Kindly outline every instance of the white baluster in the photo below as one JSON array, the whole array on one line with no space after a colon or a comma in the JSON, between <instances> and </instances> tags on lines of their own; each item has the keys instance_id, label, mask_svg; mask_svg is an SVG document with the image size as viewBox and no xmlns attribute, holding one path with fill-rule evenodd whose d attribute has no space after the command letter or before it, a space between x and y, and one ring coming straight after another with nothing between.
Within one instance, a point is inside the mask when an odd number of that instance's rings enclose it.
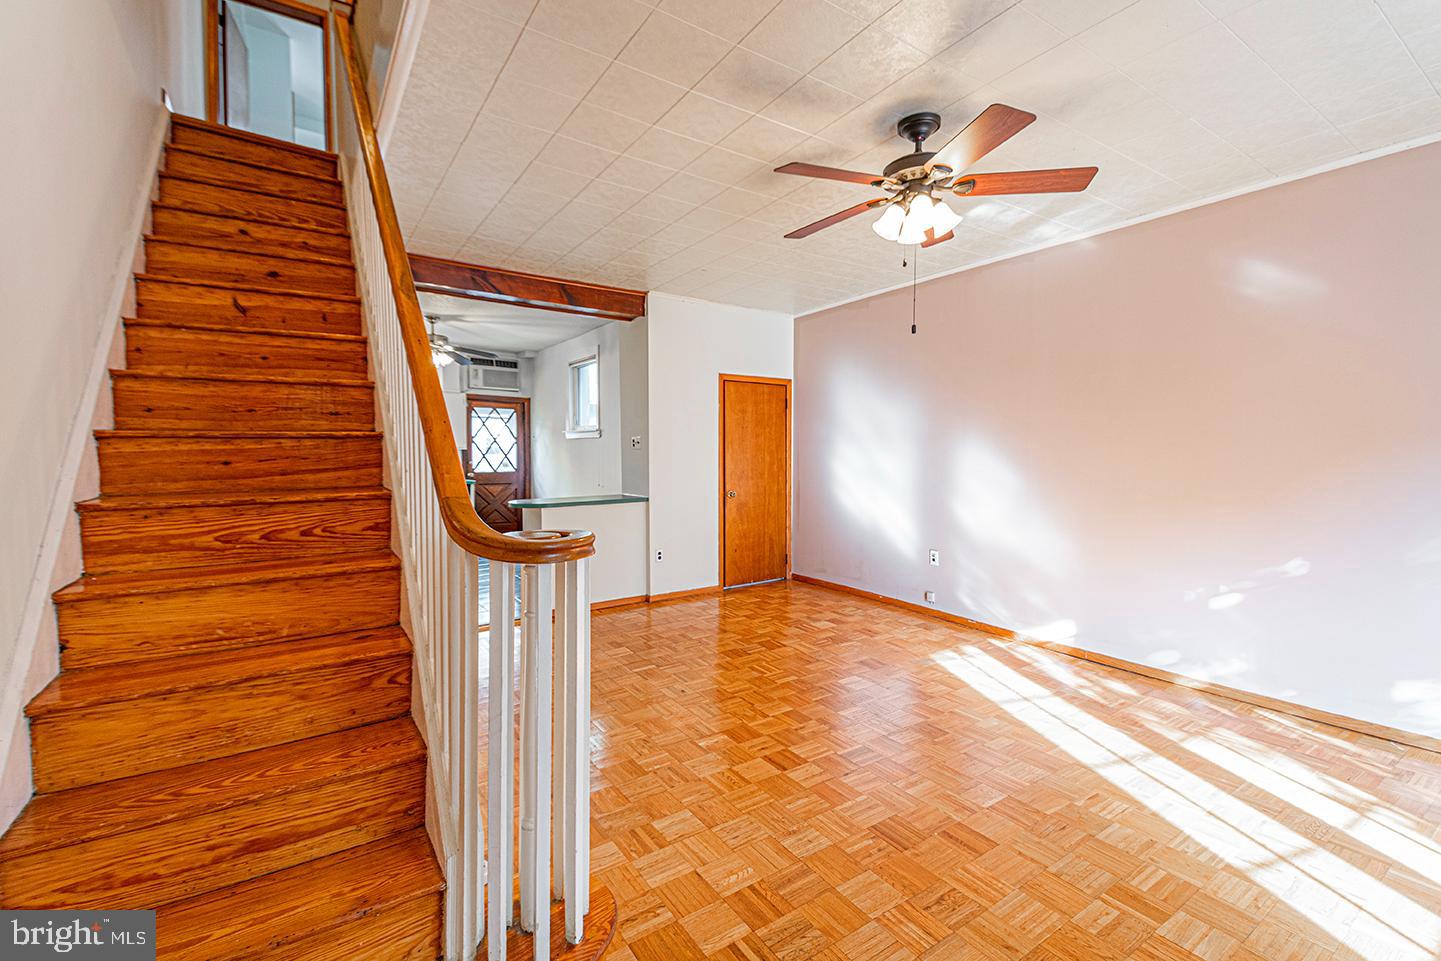
<instances>
[{"instance_id":1,"label":"white baluster","mask_svg":"<svg viewBox=\"0 0 1441 961\"><path fill-rule=\"evenodd\" d=\"M531 855L532 867L530 900L535 913L533 926L534 938L533 950L535 961L550 961L550 875L551 832L550 788L552 781L552 654L553 648L551 611L554 603L554 565L529 568L534 572L531 599L533 604L532 665L537 683L532 701L531 722L533 726L531 741L535 770L535 789L531 794L533 826Z\"/></svg>"},{"instance_id":2,"label":"white baluster","mask_svg":"<svg viewBox=\"0 0 1441 961\"><path fill-rule=\"evenodd\" d=\"M536 742L537 714L540 681L536 653L538 628L536 605L537 569L535 565L524 565L521 570L520 696L520 779L518 800L520 815L519 862L520 926L523 931L535 931L536 903L534 897L536 817L535 806L539 789Z\"/></svg>"},{"instance_id":3,"label":"white baluster","mask_svg":"<svg viewBox=\"0 0 1441 961\"><path fill-rule=\"evenodd\" d=\"M512 919L513 771L513 678L514 644L513 564L490 560L490 665L488 719L489 744L488 767L488 862L487 880L488 912L488 961L504 961L506 954L506 932Z\"/></svg>"},{"instance_id":4,"label":"white baluster","mask_svg":"<svg viewBox=\"0 0 1441 961\"><path fill-rule=\"evenodd\" d=\"M584 914L588 911L589 875L589 639L590 614L589 605L588 561L581 560L563 563L557 622L564 649L563 699L565 703L565 728L561 736L564 789L564 844L563 859L566 935L571 944L579 943L584 935Z\"/></svg>"},{"instance_id":5,"label":"white baluster","mask_svg":"<svg viewBox=\"0 0 1441 961\"><path fill-rule=\"evenodd\" d=\"M451 756L455 755L454 743L459 740L464 759L464 782L467 789L456 796L467 814L463 827L464 858L461 869L465 887L464 917L469 921L464 926L465 959L473 958L485 931L481 846L483 835L479 786L479 657L478 604L479 586L477 557L455 546L463 588L458 592L460 636L451 639L454 645L470 652L466 669L451 679L452 689L459 690L466 706L465 713L452 728Z\"/></svg>"}]
</instances>

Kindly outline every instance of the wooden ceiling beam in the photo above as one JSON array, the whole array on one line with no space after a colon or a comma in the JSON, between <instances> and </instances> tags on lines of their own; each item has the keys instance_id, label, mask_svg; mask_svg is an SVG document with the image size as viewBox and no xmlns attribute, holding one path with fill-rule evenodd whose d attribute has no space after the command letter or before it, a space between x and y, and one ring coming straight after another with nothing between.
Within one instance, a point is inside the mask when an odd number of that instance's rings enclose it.
<instances>
[{"instance_id":1,"label":"wooden ceiling beam","mask_svg":"<svg viewBox=\"0 0 1441 961\"><path fill-rule=\"evenodd\" d=\"M416 287L419 291L561 312L629 321L645 314L646 291L605 286L466 263L411 253L409 257Z\"/></svg>"}]
</instances>

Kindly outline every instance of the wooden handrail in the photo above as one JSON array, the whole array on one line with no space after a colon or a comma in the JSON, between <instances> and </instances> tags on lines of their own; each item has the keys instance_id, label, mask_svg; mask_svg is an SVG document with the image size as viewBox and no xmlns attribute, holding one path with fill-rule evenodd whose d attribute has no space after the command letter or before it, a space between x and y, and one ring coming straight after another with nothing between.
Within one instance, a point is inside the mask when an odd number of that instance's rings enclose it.
<instances>
[{"instance_id":1,"label":"wooden handrail","mask_svg":"<svg viewBox=\"0 0 1441 961\"><path fill-rule=\"evenodd\" d=\"M575 560L594 555L594 534L584 531L525 531L506 534L494 530L479 517L468 493L440 385L433 365L432 353L376 134L349 18L333 10L332 22L342 56L360 144L414 392L428 458L443 522L453 541L478 557L519 564L540 564Z\"/></svg>"}]
</instances>

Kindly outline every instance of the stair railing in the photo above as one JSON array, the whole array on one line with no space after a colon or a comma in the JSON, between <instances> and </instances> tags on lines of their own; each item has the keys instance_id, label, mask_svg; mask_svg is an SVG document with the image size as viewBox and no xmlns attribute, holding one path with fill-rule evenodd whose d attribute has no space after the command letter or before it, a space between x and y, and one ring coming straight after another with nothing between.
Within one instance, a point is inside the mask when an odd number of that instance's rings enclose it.
<instances>
[{"instance_id":1,"label":"stair railing","mask_svg":"<svg viewBox=\"0 0 1441 961\"><path fill-rule=\"evenodd\" d=\"M446 880L445 951L451 961L473 958L486 930L489 961L502 961L514 915L515 829L519 811L520 930L532 933L534 958L549 959L551 899L564 900L566 940L579 943L589 902L589 827L590 617L588 559L594 552L592 533L579 531L496 532L478 516L469 496L375 132L364 76L348 14L333 10L337 143L378 405L385 438L387 478L395 506L397 547L404 561L409 632L416 647L416 673L430 772L429 819ZM520 631L519 804L515 804L515 602L512 587L517 564L521 568ZM480 665L478 560L490 563L489 666ZM488 741L485 832L479 804L479 753L482 740ZM484 673L489 722L483 732L479 715Z\"/></svg>"}]
</instances>

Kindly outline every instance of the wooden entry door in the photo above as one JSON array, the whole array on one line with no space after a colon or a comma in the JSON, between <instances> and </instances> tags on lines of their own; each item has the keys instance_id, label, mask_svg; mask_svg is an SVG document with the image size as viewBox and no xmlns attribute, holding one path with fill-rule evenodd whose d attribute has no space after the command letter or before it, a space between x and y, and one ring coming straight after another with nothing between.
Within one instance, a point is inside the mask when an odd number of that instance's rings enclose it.
<instances>
[{"instance_id":1,"label":"wooden entry door","mask_svg":"<svg viewBox=\"0 0 1441 961\"><path fill-rule=\"evenodd\" d=\"M720 379L720 520L721 530L720 547L721 585L729 587L785 578L789 572L790 494L790 431L789 408L791 385L789 380L721 374Z\"/></svg>"},{"instance_id":2,"label":"wooden entry door","mask_svg":"<svg viewBox=\"0 0 1441 961\"><path fill-rule=\"evenodd\" d=\"M510 500L529 496L530 475L528 399L470 395L468 399L467 419L469 443L466 460L468 476L473 480L473 498L478 515L494 529L505 533L522 529L521 511L507 505Z\"/></svg>"}]
</instances>

